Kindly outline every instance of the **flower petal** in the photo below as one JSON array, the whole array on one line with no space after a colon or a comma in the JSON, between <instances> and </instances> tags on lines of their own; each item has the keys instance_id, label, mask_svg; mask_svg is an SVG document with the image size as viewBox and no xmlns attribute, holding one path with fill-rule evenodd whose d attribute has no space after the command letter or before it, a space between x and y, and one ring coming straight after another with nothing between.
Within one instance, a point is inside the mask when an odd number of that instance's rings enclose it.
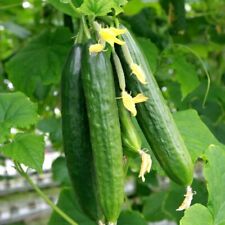
<instances>
[{"instance_id":1,"label":"flower petal","mask_svg":"<svg viewBox=\"0 0 225 225\"><path fill-rule=\"evenodd\" d=\"M117 36L125 33L128 31L125 29L120 29L112 27L108 28L113 32L115 36Z\"/></svg>"},{"instance_id":2,"label":"flower petal","mask_svg":"<svg viewBox=\"0 0 225 225\"><path fill-rule=\"evenodd\" d=\"M123 33L122 29L118 29L114 28L110 27L112 28L101 28L99 32L99 34L102 40L103 40L107 42L112 46L114 46L114 43L118 43L117 44L121 45L125 44L125 42L115 37L118 35L122 33Z\"/></svg>"},{"instance_id":3,"label":"flower petal","mask_svg":"<svg viewBox=\"0 0 225 225\"><path fill-rule=\"evenodd\" d=\"M99 44L94 44L90 45L89 50L90 55L92 53L98 53L104 50L104 46L105 48L104 44L103 44L97 43Z\"/></svg>"},{"instance_id":4,"label":"flower petal","mask_svg":"<svg viewBox=\"0 0 225 225\"><path fill-rule=\"evenodd\" d=\"M144 102L148 100L148 97L145 96L141 93L140 93L133 98L134 103L139 103Z\"/></svg>"},{"instance_id":5,"label":"flower petal","mask_svg":"<svg viewBox=\"0 0 225 225\"><path fill-rule=\"evenodd\" d=\"M130 111L133 116L136 116L137 112L136 109L135 104L131 95L129 95L126 91L122 91L122 100L124 105L126 109Z\"/></svg>"},{"instance_id":6,"label":"flower petal","mask_svg":"<svg viewBox=\"0 0 225 225\"><path fill-rule=\"evenodd\" d=\"M149 173L151 168L152 162L150 155L145 152L141 150L140 153L142 161L140 170L139 175L140 178L141 176L143 183L145 180L145 176L144 178L145 173Z\"/></svg>"},{"instance_id":7,"label":"flower petal","mask_svg":"<svg viewBox=\"0 0 225 225\"><path fill-rule=\"evenodd\" d=\"M131 69L133 74L134 74L141 83L146 84L147 82L146 83L146 78L144 73L141 67L138 65L134 63L133 62L130 66Z\"/></svg>"},{"instance_id":8,"label":"flower petal","mask_svg":"<svg viewBox=\"0 0 225 225\"><path fill-rule=\"evenodd\" d=\"M182 203L176 211L181 211L186 209L190 207L193 197L194 193L193 194L192 189L189 185L187 188L187 190L185 196L184 194L185 198Z\"/></svg>"}]
</instances>

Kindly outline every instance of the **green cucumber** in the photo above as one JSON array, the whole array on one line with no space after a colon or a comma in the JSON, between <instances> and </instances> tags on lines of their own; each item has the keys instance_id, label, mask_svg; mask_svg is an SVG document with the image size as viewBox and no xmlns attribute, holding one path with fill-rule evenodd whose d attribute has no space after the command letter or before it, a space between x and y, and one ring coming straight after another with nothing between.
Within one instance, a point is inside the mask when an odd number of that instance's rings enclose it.
<instances>
[{"instance_id":1,"label":"green cucumber","mask_svg":"<svg viewBox=\"0 0 225 225\"><path fill-rule=\"evenodd\" d=\"M140 137L132 121L131 116L127 110L125 108L121 100L118 100L117 105L118 103L119 114L121 130L122 140L123 147L131 152L139 154L139 150L140 152L142 145L141 147L142 142Z\"/></svg>"},{"instance_id":2,"label":"green cucumber","mask_svg":"<svg viewBox=\"0 0 225 225\"><path fill-rule=\"evenodd\" d=\"M99 219L100 215L98 207L95 186L95 182L93 170L94 169L89 133L88 121L85 104L85 100L82 86L81 75L82 45L76 43L72 48L66 61L62 75L61 86L61 97L62 119L62 125L64 149L68 170L71 180L71 182L81 207L86 214L92 219L96 221Z\"/></svg>"},{"instance_id":3,"label":"green cucumber","mask_svg":"<svg viewBox=\"0 0 225 225\"><path fill-rule=\"evenodd\" d=\"M114 83L111 65L109 56L105 51L97 54L89 54L88 48L89 50L90 42L86 46L84 54L82 70L82 78L87 107L92 146L96 176L99 200L104 215L109 224L116 224L116 222L120 213L124 198L124 184L123 161L121 137L118 110L116 100Z\"/></svg>"},{"instance_id":4,"label":"green cucumber","mask_svg":"<svg viewBox=\"0 0 225 225\"><path fill-rule=\"evenodd\" d=\"M177 127L155 79L148 63L136 41L128 31L122 36L127 45L123 48L123 52L120 48L119 54L125 69L126 81L129 91L131 91L134 96L139 93L143 93L149 99L145 102L136 105L137 109L137 119L140 126L156 157L164 170L171 179L181 185L191 185L193 178L193 164L191 158ZM130 59L141 67L146 77L147 84L141 84L133 74L131 77L131 71L126 59ZM131 57L124 58L126 51L126 47L128 48Z\"/></svg>"}]
</instances>

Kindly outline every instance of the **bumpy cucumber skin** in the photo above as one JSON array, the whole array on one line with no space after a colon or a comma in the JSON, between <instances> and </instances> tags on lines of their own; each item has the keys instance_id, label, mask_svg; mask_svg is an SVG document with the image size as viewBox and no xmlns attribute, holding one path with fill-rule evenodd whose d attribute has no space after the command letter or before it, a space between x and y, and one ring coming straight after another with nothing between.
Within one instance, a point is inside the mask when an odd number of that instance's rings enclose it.
<instances>
[{"instance_id":1,"label":"bumpy cucumber skin","mask_svg":"<svg viewBox=\"0 0 225 225\"><path fill-rule=\"evenodd\" d=\"M89 49L90 42L86 45L86 49L84 55L82 70L82 75L84 91L86 99L90 130L96 175L99 198L102 210L105 217L108 222L115 223L118 218L124 198L124 179L122 159L123 159L121 138L118 111L116 100L113 76L110 60L105 51L97 54L89 54L88 47Z\"/></svg>"},{"instance_id":2,"label":"bumpy cucumber skin","mask_svg":"<svg viewBox=\"0 0 225 225\"><path fill-rule=\"evenodd\" d=\"M85 103L85 99L82 86L81 75L82 45L78 44L73 46L66 61L62 75L61 86L61 97L62 119L62 125L64 149L68 171L71 179L71 182L81 207L86 214L92 219L96 221L99 219L100 214L97 200L95 180L93 170L94 168L89 133L88 121Z\"/></svg>"},{"instance_id":3,"label":"bumpy cucumber skin","mask_svg":"<svg viewBox=\"0 0 225 225\"><path fill-rule=\"evenodd\" d=\"M141 139L132 121L131 116L127 110L125 108L121 100L118 100L117 105L118 103L119 115L121 128L122 142L124 147L130 151L131 151L134 153L139 153L139 152L141 149Z\"/></svg>"},{"instance_id":4,"label":"bumpy cucumber skin","mask_svg":"<svg viewBox=\"0 0 225 225\"><path fill-rule=\"evenodd\" d=\"M128 31L123 37L131 54L131 56L134 62L141 66L146 76L147 84L142 84L136 79L134 75L131 76L131 71L125 60L121 48L119 51L124 66L126 71L126 79L129 90L134 95L142 93L149 98L146 102L137 104L137 119L144 134L161 166L170 178L177 183L183 185L191 185L193 178L193 164L189 153L180 134L167 105L164 99L147 61L136 41Z\"/></svg>"}]
</instances>

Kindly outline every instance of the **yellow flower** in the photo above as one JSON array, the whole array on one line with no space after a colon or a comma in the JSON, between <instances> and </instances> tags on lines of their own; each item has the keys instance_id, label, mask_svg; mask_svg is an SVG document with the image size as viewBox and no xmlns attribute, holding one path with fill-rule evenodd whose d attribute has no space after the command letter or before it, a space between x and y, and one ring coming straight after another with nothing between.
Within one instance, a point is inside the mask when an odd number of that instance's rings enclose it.
<instances>
[{"instance_id":1,"label":"yellow flower","mask_svg":"<svg viewBox=\"0 0 225 225\"><path fill-rule=\"evenodd\" d=\"M108 42L113 48L114 44L115 43L121 45L125 44L125 42L121 40L116 37L117 36L121 34L124 34L126 31L126 29L119 29L112 27L108 28L100 28L99 33L100 37L103 41Z\"/></svg>"},{"instance_id":2,"label":"yellow flower","mask_svg":"<svg viewBox=\"0 0 225 225\"><path fill-rule=\"evenodd\" d=\"M193 196L195 193L196 192L192 192L192 188L189 186L188 185L187 190L185 196L184 194L185 198L182 203L176 211L181 211L186 209L190 207L193 197Z\"/></svg>"},{"instance_id":3,"label":"yellow flower","mask_svg":"<svg viewBox=\"0 0 225 225\"><path fill-rule=\"evenodd\" d=\"M134 101L133 100L132 96L125 91L122 91L122 100L125 107L125 108L131 112L133 116L136 116L137 113Z\"/></svg>"},{"instance_id":4,"label":"yellow flower","mask_svg":"<svg viewBox=\"0 0 225 225\"><path fill-rule=\"evenodd\" d=\"M105 46L106 45L102 44L98 43L99 44L94 44L90 45L89 50L90 55L92 53L98 53L102 51L103 51L103 50Z\"/></svg>"},{"instance_id":5,"label":"yellow flower","mask_svg":"<svg viewBox=\"0 0 225 225\"><path fill-rule=\"evenodd\" d=\"M134 74L141 83L146 84L147 82L146 83L146 78L144 73L141 67L138 65L134 63L133 62L130 66L131 69L133 74Z\"/></svg>"},{"instance_id":6,"label":"yellow flower","mask_svg":"<svg viewBox=\"0 0 225 225\"><path fill-rule=\"evenodd\" d=\"M144 178L145 173L149 173L151 168L152 162L150 155L141 150L140 153L142 161L141 166L140 172L139 173L139 177L141 177L143 182L145 181L145 176Z\"/></svg>"},{"instance_id":7,"label":"yellow flower","mask_svg":"<svg viewBox=\"0 0 225 225\"><path fill-rule=\"evenodd\" d=\"M125 108L131 112L132 116L136 116L137 112L135 105L136 103L140 103L146 101L148 98L142 94L139 94L133 98L132 96L125 91L122 91L122 100L125 107Z\"/></svg>"},{"instance_id":8,"label":"yellow flower","mask_svg":"<svg viewBox=\"0 0 225 225\"><path fill-rule=\"evenodd\" d=\"M140 93L134 97L133 100L135 103L140 103L145 101L149 98L145 96L144 95Z\"/></svg>"}]
</instances>

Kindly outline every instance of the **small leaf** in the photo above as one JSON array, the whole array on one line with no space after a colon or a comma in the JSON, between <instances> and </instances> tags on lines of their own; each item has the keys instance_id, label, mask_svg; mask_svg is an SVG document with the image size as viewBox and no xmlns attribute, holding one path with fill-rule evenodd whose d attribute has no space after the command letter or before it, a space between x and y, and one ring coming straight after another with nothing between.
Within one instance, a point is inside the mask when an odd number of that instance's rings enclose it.
<instances>
[{"instance_id":1,"label":"small leaf","mask_svg":"<svg viewBox=\"0 0 225 225\"><path fill-rule=\"evenodd\" d=\"M207 160L204 167L204 174L205 178L207 181L207 187L209 195L208 203L208 207L212 212L215 219L215 224L224 224L225 222L225 216L224 212L225 208L225 197L224 193L225 187L225 147L215 146L217 145L211 145L206 152L206 156Z\"/></svg>"},{"instance_id":2,"label":"small leaf","mask_svg":"<svg viewBox=\"0 0 225 225\"><path fill-rule=\"evenodd\" d=\"M84 0L84 1L80 8L78 8L80 12L84 14L84 15L93 16L104 16L113 11L111 10L114 9L116 15L122 12L123 12L122 6L124 6L127 2L127 0L107 0L109 1L101 0Z\"/></svg>"},{"instance_id":3,"label":"small leaf","mask_svg":"<svg viewBox=\"0 0 225 225\"><path fill-rule=\"evenodd\" d=\"M93 0L84 0L84 1L80 8L79 7L80 12L86 15L95 16L104 16L111 12L111 7L112 9L113 4L112 0L104 1L106 0L97 0L99 1Z\"/></svg>"},{"instance_id":4,"label":"small leaf","mask_svg":"<svg viewBox=\"0 0 225 225\"><path fill-rule=\"evenodd\" d=\"M31 97L39 82L42 81L44 85L55 84L59 82L62 68L65 59L72 41L70 32L65 28L58 28L53 31L48 30L43 32L37 36L30 40L24 48L20 50L17 54L8 61L6 65L6 69L9 75L9 78L17 89L22 91Z\"/></svg>"},{"instance_id":5,"label":"small leaf","mask_svg":"<svg viewBox=\"0 0 225 225\"><path fill-rule=\"evenodd\" d=\"M200 204L195 204L185 211L185 214L183 218L181 219L180 224L181 225L195 225L193 224L200 225L214 225L213 219L212 214L211 216L209 209L204 206Z\"/></svg>"},{"instance_id":6,"label":"small leaf","mask_svg":"<svg viewBox=\"0 0 225 225\"><path fill-rule=\"evenodd\" d=\"M197 158L202 155L205 150L207 149L210 144L216 144L220 143L218 141L213 135L204 123L203 123L195 110L184 110L186 111L181 111L174 114L174 118L179 130L180 131L186 145L191 155L193 162L196 161Z\"/></svg>"},{"instance_id":7,"label":"small leaf","mask_svg":"<svg viewBox=\"0 0 225 225\"><path fill-rule=\"evenodd\" d=\"M118 221L118 225L147 225L147 223L144 218L139 212L133 211L122 211L120 215Z\"/></svg>"},{"instance_id":8,"label":"small leaf","mask_svg":"<svg viewBox=\"0 0 225 225\"><path fill-rule=\"evenodd\" d=\"M37 105L31 102L25 94L18 92L14 92L16 93L0 93L0 127L6 129L13 127L21 128L25 128L37 122Z\"/></svg>"},{"instance_id":9,"label":"small leaf","mask_svg":"<svg viewBox=\"0 0 225 225\"><path fill-rule=\"evenodd\" d=\"M76 222L80 225L98 225L92 221L82 213L77 201L76 198L75 194L73 193L71 188L63 188L60 193L59 199L57 205L60 209L72 218ZM61 216L59 216L54 210L50 218L48 225L69 225L68 221L67 223Z\"/></svg>"},{"instance_id":10,"label":"small leaf","mask_svg":"<svg viewBox=\"0 0 225 225\"><path fill-rule=\"evenodd\" d=\"M17 134L12 142L8 144L6 144L0 148L0 152L4 155L16 161L36 170L41 173L44 159L44 141L42 136L38 136L33 134Z\"/></svg>"},{"instance_id":11,"label":"small leaf","mask_svg":"<svg viewBox=\"0 0 225 225\"><path fill-rule=\"evenodd\" d=\"M57 182L62 185L70 185L70 181L66 165L66 162L64 157L61 156L59 157L54 161L52 165L52 169L53 179Z\"/></svg>"},{"instance_id":12,"label":"small leaf","mask_svg":"<svg viewBox=\"0 0 225 225\"><path fill-rule=\"evenodd\" d=\"M76 14L75 13L69 4L68 5L69 0L46 0L58 10L62 12L71 16L75 16L73 17L80 16ZM82 4L82 0L71 0L75 7L78 7Z\"/></svg>"}]
</instances>

